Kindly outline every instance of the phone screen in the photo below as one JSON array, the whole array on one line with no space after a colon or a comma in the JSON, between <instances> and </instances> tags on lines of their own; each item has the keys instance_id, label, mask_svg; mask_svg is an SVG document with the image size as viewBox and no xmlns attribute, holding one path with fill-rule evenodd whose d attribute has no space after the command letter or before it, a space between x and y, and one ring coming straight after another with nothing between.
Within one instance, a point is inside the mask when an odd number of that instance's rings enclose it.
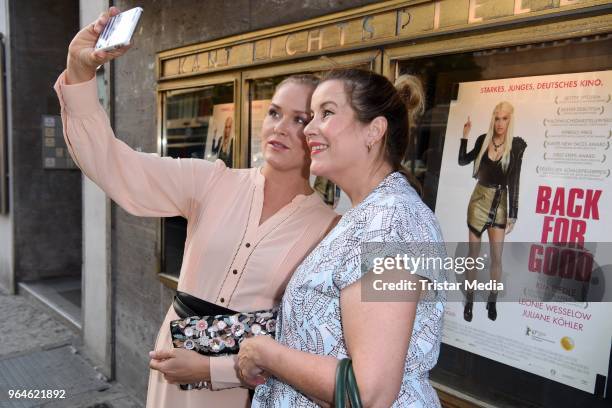
<instances>
[{"instance_id":1,"label":"phone screen","mask_svg":"<svg viewBox=\"0 0 612 408\"><path fill-rule=\"evenodd\" d=\"M142 8L137 7L121 13L115 16L110 18L99 38L95 47L96 50L108 50L120 47L129 44L134 31L142 12Z\"/></svg>"}]
</instances>

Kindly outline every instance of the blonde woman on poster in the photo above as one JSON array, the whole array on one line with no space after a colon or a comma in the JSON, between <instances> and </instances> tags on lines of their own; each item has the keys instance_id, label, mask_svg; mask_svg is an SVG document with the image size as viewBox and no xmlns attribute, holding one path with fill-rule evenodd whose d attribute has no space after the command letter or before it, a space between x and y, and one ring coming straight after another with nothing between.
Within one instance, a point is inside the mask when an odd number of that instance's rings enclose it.
<instances>
[{"instance_id":1,"label":"blonde woman on poster","mask_svg":"<svg viewBox=\"0 0 612 408\"><path fill-rule=\"evenodd\" d=\"M505 235L511 232L517 220L519 193L519 186L522 157L527 144L522 138L514 136L514 107L508 102L499 102L493 110L488 131L478 137L472 150L467 152L468 137L472 126L469 116L464 126L459 152L458 163L462 166L474 162L473 177L478 180L470 199L467 212L467 223L469 231L469 256L475 258L479 255L482 235L485 230L488 234L491 254L490 261L490 279L500 282L502 270L501 259ZM487 303L488 318L495 321L497 317L496 303L498 291L490 291ZM472 320L474 295L474 291L467 291L463 317L468 322ZM474 270L467 270L467 280L474 280Z\"/></svg>"},{"instance_id":2,"label":"blonde woman on poster","mask_svg":"<svg viewBox=\"0 0 612 408\"><path fill-rule=\"evenodd\" d=\"M225 119L223 135L220 139L213 140L212 153L216 155L218 159L223 161L228 167L232 167L233 148L233 144L232 131L233 120L232 116L229 116Z\"/></svg>"}]
</instances>

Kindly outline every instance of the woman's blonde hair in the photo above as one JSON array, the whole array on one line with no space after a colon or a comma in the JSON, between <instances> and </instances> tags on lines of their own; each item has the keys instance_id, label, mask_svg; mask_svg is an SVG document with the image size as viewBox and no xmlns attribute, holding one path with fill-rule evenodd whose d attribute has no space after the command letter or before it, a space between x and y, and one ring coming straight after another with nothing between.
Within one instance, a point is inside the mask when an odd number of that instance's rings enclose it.
<instances>
[{"instance_id":1,"label":"woman's blonde hair","mask_svg":"<svg viewBox=\"0 0 612 408\"><path fill-rule=\"evenodd\" d=\"M495 117L498 112L505 111L510 114L510 119L505 137L503 153L501 159L501 163L503 171L506 172L510 161L510 156L514 134L514 108L512 104L506 101L502 101L496 105L492 113L491 118L490 125L485 137L481 148L476 159L474 167L474 175L477 174L483 155L487 152L489 144L492 140L495 133Z\"/></svg>"},{"instance_id":2,"label":"woman's blonde hair","mask_svg":"<svg viewBox=\"0 0 612 408\"><path fill-rule=\"evenodd\" d=\"M290 83L295 84L307 86L311 87L312 89L316 88L320 81L319 77L313 74L295 74L290 76L289 76L281 81L275 88L275 92L283 86Z\"/></svg>"}]
</instances>

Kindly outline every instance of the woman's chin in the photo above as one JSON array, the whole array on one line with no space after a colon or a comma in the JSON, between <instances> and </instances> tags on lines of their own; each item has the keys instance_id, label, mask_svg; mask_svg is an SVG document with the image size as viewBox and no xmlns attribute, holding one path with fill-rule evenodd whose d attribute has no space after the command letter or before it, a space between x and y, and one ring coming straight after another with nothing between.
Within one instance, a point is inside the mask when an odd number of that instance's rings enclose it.
<instances>
[{"instance_id":1,"label":"woman's chin","mask_svg":"<svg viewBox=\"0 0 612 408\"><path fill-rule=\"evenodd\" d=\"M282 162L282 156L277 154L274 152L264 148L263 152L263 156L265 161L269 163L275 163Z\"/></svg>"},{"instance_id":2,"label":"woman's chin","mask_svg":"<svg viewBox=\"0 0 612 408\"><path fill-rule=\"evenodd\" d=\"M298 160L294 160L288 157L279 157L279 155L271 154L266 154L264 157L265 162L272 167L277 170L282 171L286 171L293 170L297 168L303 168L306 163L299 164Z\"/></svg>"},{"instance_id":3,"label":"woman's chin","mask_svg":"<svg viewBox=\"0 0 612 408\"><path fill-rule=\"evenodd\" d=\"M325 164L315 160L311 161L310 170L311 175L325 177L327 178L327 167Z\"/></svg>"}]
</instances>

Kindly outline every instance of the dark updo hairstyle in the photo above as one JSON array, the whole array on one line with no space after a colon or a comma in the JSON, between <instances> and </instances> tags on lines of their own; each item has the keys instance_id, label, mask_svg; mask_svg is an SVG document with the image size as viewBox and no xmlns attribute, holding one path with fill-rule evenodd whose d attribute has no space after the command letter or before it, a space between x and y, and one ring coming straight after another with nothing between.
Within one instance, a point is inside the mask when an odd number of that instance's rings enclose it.
<instances>
[{"instance_id":1,"label":"dark updo hairstyle","mask_svg":"<svg viewBox=\"0 0 612 408\"><path fill-rule=\"evenodd\" d=\"M393 170L401 172L416 189L420 191L419 183L409 171L402 164L406 156L410 139L410 130L424 110L424 102L423 89L419 79L409 75L402 75L397 80L395 86L385 77L370 71L357 69L334 69L326 74L322 81L339 80L344 83L347 98L359 121L365 124L380 116L385 117L388 123L386 133L383 140L384 146L383 152L384 158L392 166Z\"/></svg>"}]
</instances>

